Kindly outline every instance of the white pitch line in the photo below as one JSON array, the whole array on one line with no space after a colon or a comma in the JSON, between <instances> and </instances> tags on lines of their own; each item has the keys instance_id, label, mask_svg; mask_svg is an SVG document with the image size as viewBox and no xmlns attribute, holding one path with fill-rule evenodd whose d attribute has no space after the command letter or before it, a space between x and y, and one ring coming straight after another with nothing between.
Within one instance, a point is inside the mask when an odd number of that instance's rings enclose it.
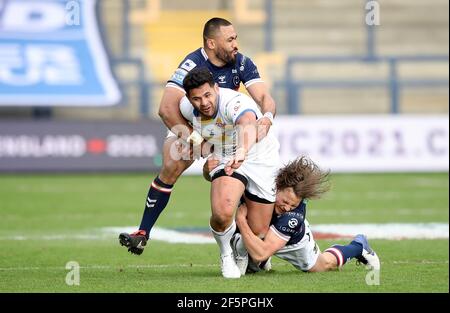
<instances>
[{"instance_id":1,"label":"white pitch line","mask_svg":"<svg viewBox=\"0 0 450 313\"><path fill-rule=\"evenodd\" d=\"M406 223L386 223L384 224L319 224L310 226L313 232L319 236L322 234L332 234L338 237L350 238L358 234L364 234L370 239L388 239L392 240L405 239L449 239L449 223L418 223L414 224ZM188 233L180 231L163 229L155 227L152 231L150 237L154 240L159 240L174 243L216 243L212 237L208 237L203 234ZM135 230L135 227L128 227L124 228L118 227L110 227L101 229L106 233L110 232L116 234L123 232L131 232Z\"/></svg>"},{"instance_id":2,"label":"white pitch line","mask_svg":"<svg viewBox=\"0 0 450 313\"><path fill-rule=\"evenodd\" d=\"M448 260L444 261L437 261L423 260L420 260L416 261L392 261L393 264L426 264L424 265L433 264L433 265L440 264L448 264L449 262Z\"/></svg>"},{"instance_id":3,"label":"white pitch line","mask_svg":"<svg viewBox=\"0 0 450 313\"><path fill-rule=\"evenodd\" d=\"M161 269L184 268L209 268L211 267L216 268L220 267L218 263L216 264L158 264L136 265L118 266L120 265L110 266L106 265L102 265L80 266L80 269L87 270L112 270L139 269ZM0 271L32 271L53 270L68 271L64 266L45 266L43 267L0 267ZM425 265L438 265L449 264L449 260L443 261L420 260L414 261L395 261L388 260L387 263L402 265L406 264ZM276 267L284 266L289 267L293 266L289 263L285 262L276 263ZM382 266L385 262L381 261Z\"/></svg>"},{"instance_id":4,"label":"white pitch line","mask_svg":"<svg viewBox=\"0 0 450 313\"><path fill-rule=\"evenodd\" d=\"M177 243L200 244L209 244L216 243L214 239L208 234L201 234L190 233L174 230L167 229L158 227L155 227L151 230L150 237L153 240L159 240L171 243ZM105 234L114 234L116 235L123 232L132 233L137 229L134 225L129 227L110 227L102 228L101 232Z\"/></svg>"},{"instance_id":5,"label":"white pitch line","mask_svg":"<svg viewBox=\"0 0 450 313\"><path fill-rule=\"evenodd\" d=\"M323 224L311 225L312 233L318 238L350 238L358 234L364 234L370 239L386 239L390 240L411 239L449 239L449 223L418 223L414 224L404 223L387 223L385 224ZM84 233L74 234L68 234L18 235L0 236L0 241L6 241L11 240L15 241L36 240L44 241L63 240L117 240L118 234L122 232L126 232L130 233L136 230L135 226L127 227L107 227ZM155 227L152 229L150 237L153 240L158 240L171 243L200 244L216 244L214 240L207 229L199 229L197 233Z\"/></svg>"},{"instance_id":6,"label":"white pitch line","mask_svg":"<svg viewBox=\"0 0 450 313\"><path fill-rule=\"evenodd\" d=\"M117 270L130 269L146 269L159 268L157 269L166 268L186 268L195 267L199 268L206 267L220 267L219 263L215 264L164 264L142 265L112 266L102 265L82 266L78 267L81 269L92 270L104 269L106 270L113 269ZM64 266L49 266L47 267L0 267L0 271L19 271L42 270L59 270L68 271Z\"/></svg>"},{"instance_id":7,"label":"white pitch line","mask_svg":"<svg viewBox=\"0 0 450 313\"><path fill-rule=\"evenodd\" d=\"M414 224L406 223L386 223L384 224L325 224L311 225L311 231L319 233L331 233L341 235L344 237L351 237L357 234L365 234L370 239L388 239L392 240L405 239L449 239L449 223L418 223Z\"/></svg>"}]
</instances>

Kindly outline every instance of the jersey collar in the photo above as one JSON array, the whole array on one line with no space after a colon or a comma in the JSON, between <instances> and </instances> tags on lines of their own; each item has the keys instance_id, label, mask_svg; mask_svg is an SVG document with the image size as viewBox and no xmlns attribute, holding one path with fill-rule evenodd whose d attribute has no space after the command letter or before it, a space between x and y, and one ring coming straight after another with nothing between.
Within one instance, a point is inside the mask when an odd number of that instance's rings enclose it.
<instances>
[{"instance_id":1,"label":"jersey collar","mask_svg":"<svg viewBox=\"0 0 450 313\"><path fill-rule=\"evenodd\" d=\"M207 59L208 61L208 56L205 51L203 47L201 49L201 53L206 61Z\"/></svg>"}]
</instances>

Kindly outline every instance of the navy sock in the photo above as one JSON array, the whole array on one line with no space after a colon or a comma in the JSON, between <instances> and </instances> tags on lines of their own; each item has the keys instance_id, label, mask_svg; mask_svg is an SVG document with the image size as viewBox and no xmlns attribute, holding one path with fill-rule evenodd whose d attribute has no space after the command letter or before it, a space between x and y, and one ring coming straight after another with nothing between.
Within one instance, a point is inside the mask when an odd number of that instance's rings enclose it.
<instances>
[{"instance_id":1,"label":"navy sock","mask_svg":"<svg viewBox=\"0 0 450 313\"><path fill-rule=\"evenodd\" d=\"M147 238L148 238L151 230L159 216L166 206L169 200L173 185L164 184L157 176L152 183L149 190L146 201L144 212L141 223L139 229L141 230L145 230Z\"/></svg>"},{"instance_id":2,"label":"navy sock","mask_svg":"<svg viewBox=\"0 0 450 313\"><path fill-rule=\"evenodd\" d=\"M363 247L360 243L353 241L349 244L344 246L342 245L334 245L331 247L325 250L325 252L327 252L331 253L335 256L337 260L338 266L339 267L343 266L346 262L353 258L360 256L361 256Z\"/></svg>"}]
</instances>

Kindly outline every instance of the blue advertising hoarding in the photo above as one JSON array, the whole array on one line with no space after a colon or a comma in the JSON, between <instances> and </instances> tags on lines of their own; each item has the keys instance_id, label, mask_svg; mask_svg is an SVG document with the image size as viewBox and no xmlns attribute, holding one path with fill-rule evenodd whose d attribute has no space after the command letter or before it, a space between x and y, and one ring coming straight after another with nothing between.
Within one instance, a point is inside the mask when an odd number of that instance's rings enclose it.
<instances>
[{"instance_id":1,"label":"blue advertising hoarding","mask_svg":"<svg viewBox=\"0 0 450 313\"><path fill-rule=\"evenodd\" d=\"M9 106L65 106L102 106L119 104L121 97L120 91L112 73L106 52L99 31L96 13L96 0L90 0L0 0L0 105Z\"/></svg>"}]
</instances>

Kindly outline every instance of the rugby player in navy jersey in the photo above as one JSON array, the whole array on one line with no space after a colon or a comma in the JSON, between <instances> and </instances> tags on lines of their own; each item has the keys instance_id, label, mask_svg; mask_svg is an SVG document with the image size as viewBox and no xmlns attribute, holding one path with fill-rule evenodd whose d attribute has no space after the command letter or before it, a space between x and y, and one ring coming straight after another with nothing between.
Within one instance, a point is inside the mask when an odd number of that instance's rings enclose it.
<instances>
[{"instance_id":1,"label":"rugby player in navy jersey","mask_svg":"<svg viewBox=\"0 0 450 313\"><path fill-rule=\"evenodd\" d=\"M340 268L353 257L373 270L380 270L380 262L377 254L373 251L364 235L358 235L347 245L334 245L321 253L319 248L314 239L306 217L306 208L308 199L316 199L328 190L328 172L324 172L313 162L305 157L300 157L279 170L275 180L277 190L273 216L271 222L270 228L263 240L254 234L248 225L247 212L247 207L245 203L241 204L236 215L236 222L239 232L234 235L231 242L238 267L243 275L247 272L254 272L263 269L270 269L270 258L273 254L289 262L296 268L305 272L322 272ZM211 158L205 163L204 173L216 165L217 161Z\"/></svg>"},{"instance_id":2,"label":"rugby player in navy jersey","mask_svg":"<svg viewBox=\"0 0 450 313\"><path fill-rule=\"evenodd\" d=\"M173 131L168 134L163 146L163 163L161 171L151 183L146 199L143 216L138 230L132 234L124 233L119 234L119 243L126 247L131 253L139 255L143 252L153 226L161 213L167 205L172 189L178 178L195 160L175 155L173 146L181 140L195 144L199 144L203 146L205 142L198 132L194 131L180 113L179 104L185 94L182 83L188 72L199 66L208 67L219 87L237 90L242 82L255 102L259 105L263 116L258 119L258 139L262 140L267 134L275 116L275 103L269 92L267 87L259 75L257 68L251 59L238 52L237 35L232 24L227 20L220 18L212 18L204 24L203 35L203 47L187 55L167 83L161 101L159 109L159 115L168 129Z\"/></svg>"}]
</instances>

